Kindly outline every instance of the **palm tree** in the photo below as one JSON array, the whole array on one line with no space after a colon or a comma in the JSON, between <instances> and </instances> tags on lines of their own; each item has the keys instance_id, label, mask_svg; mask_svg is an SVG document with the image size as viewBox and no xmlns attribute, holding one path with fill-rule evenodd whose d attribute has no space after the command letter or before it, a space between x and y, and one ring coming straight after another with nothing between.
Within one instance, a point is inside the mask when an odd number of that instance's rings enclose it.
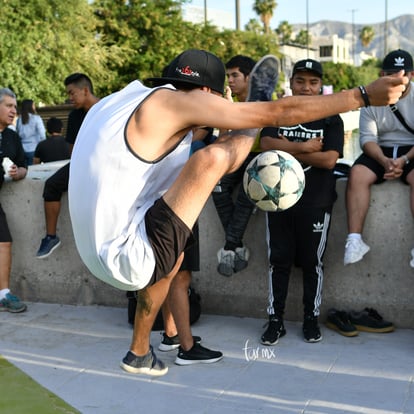
<instances>
[{"instance_id":1,"label":"palm tree","mask_svg":"<svg viewBox=\"0 0 414 414\"><path fill-rule=\"evenodd\" d=\"M279 38L280 43L282 44L286 44L290 42L293 30L292 25L287 22L286 20L281 22L275 31L277 34Z\"/></svg>"},{"instance_id":2,"label":"palm tree","mask_svg":"<svg viewBox=\"0 0 414 414\"><path fill-rule=\"evenodd\" d=\"M375 33L372 27L370 26L364 26L360 31L359 38L363 46L366 47L371 43L375 35Z\"/></svg>"},{"instance_id":3,"label":"palm tree","mask_svg":"<svg viewBox=\"0 0 414 414\"><path fill-rule=\"evenodd\" d=\"M255 0L253 7L253 9L260 18L264 26L264 31L267 35L270 31L270 21L273 15L274 10L277 6L277 2L274 0Z\"/></svg>"},{"instance_id":4,"label":"palm tree","mask_svg":"<svg viewBox=\"0 0 414 414\"><path fill-rule=\"evenodd\" d=\"M296 36L293 42L299 45L306 46L310 44L311 42L311 36L309 32L307 30L301 29Z\"/></svg>"}]
</instances>

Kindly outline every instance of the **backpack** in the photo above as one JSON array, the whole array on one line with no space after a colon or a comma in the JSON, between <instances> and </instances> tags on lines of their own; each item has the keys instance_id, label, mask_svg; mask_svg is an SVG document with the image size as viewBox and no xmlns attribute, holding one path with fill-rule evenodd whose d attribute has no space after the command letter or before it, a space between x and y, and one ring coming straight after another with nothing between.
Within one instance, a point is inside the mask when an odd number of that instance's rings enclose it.
<instances>
[{"instance_id":1,"label":"backpack","mask_svg":"<svg viewBox=\"0 0 414 414\"><path fill-rule=\"evenodd\" d=\"M195 290L191 285L188 290L188 294L190 309L190 325L196 322L200 318L201 312L201 297ZM137 304L136 291L128 291L126 295L128 299L128 323L133 326L135 317L136 308ZM155 331L159 331L164 329L164 325L161 310L160 310L155 320L152 330Z\"/></svg>"}]
</instances>

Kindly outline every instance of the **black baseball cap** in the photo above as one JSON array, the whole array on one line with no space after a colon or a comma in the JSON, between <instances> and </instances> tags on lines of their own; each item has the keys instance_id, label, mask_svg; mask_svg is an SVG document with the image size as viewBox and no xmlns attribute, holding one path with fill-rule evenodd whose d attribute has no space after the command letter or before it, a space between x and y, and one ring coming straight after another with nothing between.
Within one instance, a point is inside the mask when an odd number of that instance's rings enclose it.
<instances>
[{"instance_id":1,"label":"black baseball cap","mask_svg":"<svg viewBox=\"0 0 414 414\"><path fill-rule=\"evenodd\" d=\"M413 71L413 58L408 52L404 50L398 49L387 54L383 61L382 68L384 72L390 72L388 73L397 72L403 70L407 72Z\"/></svg>"},{"instance_id":2,"label":"black baseball cap","mask_svg":"<svg viewBox=\"0 0 414 414\"><path fill-rule=\"evenodd\" d=\"M166 67L162 77L149 78L146 80L152 82L157 86L169 83L176 84L189 84L199 86L206 86L221 94L223 93L225 80L225 67L221 60L213 54L204 50L190 49L183 52L179 55Z\"/></svg>"},{"instance_id":3,"label":"black baseball cap","mask_svg":"<svg viewBox=\"0 0 414 414\"><path fill-rule=\"evenodd\" d=\"M305 59L297 62L295 64L293 68L292 76L296 74L297 72L302 71L310 71L316 73L321 79L323 75L322 65L319 62L312 59Z\"/></svg>"}]
</instances>

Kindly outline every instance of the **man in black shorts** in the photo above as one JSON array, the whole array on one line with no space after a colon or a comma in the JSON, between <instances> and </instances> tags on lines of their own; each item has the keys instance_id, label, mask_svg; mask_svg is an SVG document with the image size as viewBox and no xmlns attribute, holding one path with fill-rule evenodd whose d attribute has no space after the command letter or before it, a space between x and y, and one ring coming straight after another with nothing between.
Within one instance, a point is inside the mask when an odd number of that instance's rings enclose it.
<instances>
[{"instance_id":1,"label":"man in black shorts","mask_svg":"<svg viewBox=\"0 0 414 414\"><path fill-rule=\"evenodd\" d=\"M59 238L56 234L57 230L57 224L61 206L61 200L63 193L67 191L69 179L69 163L62 167L46 180L43 193L46 230L46 235L42 240L36 256L39 260L48 257L54 250L60 246L61 242ZM79 130L84 119L89 109L99 100L93 93L93 88L91 80L87 75L80 73L73 73L64 80L64 84L71 103L73 104L74 108L70 113L68 119L66 135L66 140L69 145L69 150L71 154Z\"/></svg>"},{"instance_id":2,"label":"man in black shorts","mask_svg":"<svg viewBox=\"0 0 414 414\"><path fill-rule=\"evenodd\" d=\"M71 161L69 185L69 207L76 245L82 259L91 272L102 281L123 290L138 290L138 303L130 348L120 365L127 372L162 376L169 370L156 356L150 344L150 332L155 319L182 262L186 248L193 242L192 229L212 191L222 176L237 169L250 151L259 128L266 126L291 125L358 108L366 102L381 105L396 101L404 90L407 79L400 74L380 79L367 86L327 96L289 97L269 103L278 75L277 59L271 56L261 59L253 70L251 76L249 100L262 102L231 103L222 97L221 83L213 80L224 76L224 66L215 55L202 50L189 50L179 55L169 66L164 87L148 88L138 81L133 81L123 89L103 99L92 107L79 132ZM228 134L189 157L193 129L202 126L231 130Z\"/></svg>"},{"instance_id":3,"label":"man in black shorts","mask_svg":"<svg viewBox=\"0 0 414 414\"><path fill-rule=\"evenodd\" d=\"M5 175L9 176L13 181L24 179L27 173L27 167L25 163L25 155L20 138L15 131L7 127L12 124L17 113L16 104L16 96L9 88L2 88L0 91L0 159L2 166L0 169L0 188L3 183ZM12 256L12 239L4 212L0 204L0 311L7 311L13 313L18 313L26 310L26 305L16 296L11 293L9 288L10 284L10 275ZM7 158L10 160L7 164Z\"/></svg>"},{"instance_id":4,"label":"man in black shorts","mask_svg":"<svg viewBox=\"0 0 414 414\"><path fill-rule=\"evenodd\" d=\"M383 60L381 76L386 76L404 70L406 75L410 80L401 98L393 109L389 106L362 108L360 114L360 145L363 152L351 168L346 191L346 203L347 209L348 231L344 255L344 265L355 263L361 260L370 248L361 237L370 202L370 192L371 186L389 180L399 179L410 186L410 204L412 215L414 216L414 147L414 88L411 81L414 76L413 58L408 52L399 49L389 53ZM395 111L396 107L405 121L408 128L397 118Z\"/></svg>"}]
</instances>

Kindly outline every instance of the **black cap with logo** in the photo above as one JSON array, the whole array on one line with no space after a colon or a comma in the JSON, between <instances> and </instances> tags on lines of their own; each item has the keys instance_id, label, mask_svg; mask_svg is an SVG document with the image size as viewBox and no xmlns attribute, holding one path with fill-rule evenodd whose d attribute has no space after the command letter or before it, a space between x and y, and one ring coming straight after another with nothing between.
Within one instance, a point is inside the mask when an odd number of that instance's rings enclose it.
<instances>
[{"instance_id":1,"label":"black cap with logo","mask_svg":"<svg viewBox=\"0 0 414 414\"><path fill-rule=\"evenodd\" d=\"M295 64L293 68L292 76L296 74L297 72L302 71L310 71L315 73L318 77L322 78L323 74L322 66L319 62L312 59L305 59L297 62Z\"/></svg>"},{"instance_id":2,"label":"black cap with logo","mask_svg":"<svg viewBox=\"0 0 414 414\"><path fill-rule=\"evenodd\" d=\"M398 49L387 54L383 61L382 67L383 71L389 73L398 72L401 70L408 72L413 71L413 58L408 52L404 50Z\"/></svg>"},{"instance_id":3,"label":"black cap with logo","mask_svg":"<svg viewBox=\"0 0 414 414\"><path fill-rule=\"evenodd\" d=\"M169 83L179 83L196 85L201 87L206 86L217 92L222 94L224 89L225 75L225 69L224 65L218 57L211 53L203 50L193 49L189 49L179 55L170 63L161 77L148 78L147 81L153 82L157 86Z\"/></svg>"}]
</instances>

